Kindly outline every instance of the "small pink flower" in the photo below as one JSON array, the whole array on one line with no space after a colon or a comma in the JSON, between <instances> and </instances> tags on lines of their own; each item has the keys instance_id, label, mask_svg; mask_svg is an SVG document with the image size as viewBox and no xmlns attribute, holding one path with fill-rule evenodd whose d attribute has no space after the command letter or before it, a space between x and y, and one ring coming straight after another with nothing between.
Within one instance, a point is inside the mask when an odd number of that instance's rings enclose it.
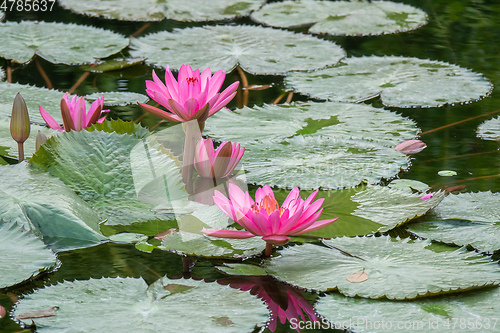
<instances>
[{"instance_id":1,"label":"small pink flower","mask_svg":"<svg viewBox=\"0 0 500 333\"><path fill-rule=\"evenodd\" d=\"M425 200L429 199L433 197L433 193L428 193L430 194L427 194L423 196L419 199L424 200Z\"/></svg>"},{"instance_id":2,"label":"small pink flower","mask_svg":"<svg viewBox=\"0 0 500 333\"><path fill-rule=\"evenodd\" d=\"M402 153L408 155L415 154L421 151L426 148L426 144L422 141L413 139L415 140L409 140L401 143L395 146L394 149L401 152Z\"/></svg>"},{"instance_id":3,"label":"small pink flower","mask_svg":"<svg viewBox=\"0 0 500 333\"><path fill-rule=\"evenodd\" d=\"M338 218L318 221L323 209L320 209L324 199L313 201L319 190L314 191L305 201L299 197L299 190L296 186L286 198L281 207L275 199L272 189L267 185L256 190L255 202L247 192L243 192L239 187L233 184L229 184L229 199L216 190L214 197L214 202L224 213L247 230L202 230L202 232L210 236L226 238L248 238L256 236L261 236L263 240L272 245L283 245L289 242L290 236L311 232L324 227L334 222Z\"/></svg>"},{"instance_id":4,"label":"small pink flower","mask_svg":"<svg viewBox=\"0 0 500 333\"><path fill-rule=\"evenodd\" d=\"M237 165L244 153L245 149L240 147L240 143L232 143L228 141L223 142L214 152L214 146L211 138L206 139L200 138L197 143L195 150L194 162L194 166L200 177L209 178L223 178L229 176Z\"/></svg>"},{"instance_id":5,"label":"small pink flower","mask_svg":"<svg viewBox=\"0 0 500 333\"><path fill-rule=\"evenodd\" d=\"M165 84L160 80L153 70L153 81L146 81L146 93L156 102L165 107L169 111L164 111L158 108L142 103L138 103L144 110L164 119L174 122L184 122L196 119L200 122L204 122L208 117L214 114L230 102L235 95L239 82L235 82L228 87L221 93L219 92L225 78L225 73L221 70L217 71L213 76L209 67L200 74L199 69L194 70L188 65L182 65L179 70L177 82L167 64L165 76Z\"/></svg>"},{"instance_id":6,"label":"small pink flower","mask_svg":"<svg viewBox=\"0 0 500 333\"><path fill-rule=\"evenodd\" d=\"M40 105L39 108L41 115L49 127L50 127L61 132L68 132L71 130L80 131L83 129L96 123L102 123L105 119L105 117L99 118L103 112L109 112L109 110L103 110L104 95L103 95L92 103L88 113L86 111L86 106L84 98L76 95L69 101L69 93L65 93L61 101L61 111L63 122L63 127L55 121L51 115Z\"/></svg>"}]
</instances>

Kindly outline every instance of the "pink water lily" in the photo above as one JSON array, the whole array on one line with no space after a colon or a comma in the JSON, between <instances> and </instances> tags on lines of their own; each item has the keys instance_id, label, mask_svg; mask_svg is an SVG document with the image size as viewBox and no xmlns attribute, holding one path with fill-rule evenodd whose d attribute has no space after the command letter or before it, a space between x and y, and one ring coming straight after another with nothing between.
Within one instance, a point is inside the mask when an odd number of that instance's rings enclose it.
<instances>
[{"instance_id":1,"label":"pink water lily","mask_svg":"<svg viewBox=\"0 0 500 333\"><path fill-rule=\"evenodd\" d=\"M194 166L200 177L209 178L223 178L229 176L237 165L244 153L245 149L240 147L240 143L232 143L229 141L224 141L215 151L212 139L210 138L207 139L199 138L195 149L194 162Z\"/></svg>"},{"instance_id":2,"label":"pink water lily","mask_svg":"<svg viewBox=\"0 0 500 333\"><path fill-rule=\"evenodd\" d=\"M63 126L56 122L50 114L41 106L39 106L39 110L43 118L48 125L50 127L61 132L68 132L71 130L80 131L83 129L96 123L101 123L105 120L105 116L101 118L102 113L110 111L108 110L103 110L104 95L103 95L92 103L87 114L85 101L83 97L79 97L76 95L69 99L69 93L65 93L61 101L61 113L63 121Z\"/></svg>"},{"instance_id":3,"label":"pink water lily","mask_svg":"<svg viewBox=\"0 0 500 333\"><path fill-rule=\"evenodd\" d=\"M142 103L138 103L144 110L164 119L174 122L184 122L196 119L200 122L204 122L209 117L227 105L235 95L239 82L235 82L228 87L221 93L219 93L225 78L225 74L221 69L212 75L210 67L206 69L200 74L199 69L194 70L188 65L182 65L179 70L178 82L174 77L168 65L167 64L165 76L165 84L161 81L153 70L153 81L146 81L146 93L156 102L165 107L169 111L164 111L158 108Z\"/></svg>"},{"instance_id":4,"label":"pink water lily","mask_svg":"<svg viewBox=\"0 0 500 333\"><path fill-rule=\"evenodd\" d=\"M237 185L229 184L229 199L216 190L214 197L214 203L228 216L247 230L202 230L202 232L210 236L239 239L260 236L269 245L282 245L287 244L291 236L307 233L324 227L334 222L338 218L318 221L323 209L319 209L325 199L319 199L313 202L319 190L314 191L305 201L299 197L299 190L296 186L288 195L281 207L275 199L272 189L267 185L257 189L254 202L248 192L243 192ZM270 250L267 246L266 255L270 254Z\"/></svg>"}]
</instances>

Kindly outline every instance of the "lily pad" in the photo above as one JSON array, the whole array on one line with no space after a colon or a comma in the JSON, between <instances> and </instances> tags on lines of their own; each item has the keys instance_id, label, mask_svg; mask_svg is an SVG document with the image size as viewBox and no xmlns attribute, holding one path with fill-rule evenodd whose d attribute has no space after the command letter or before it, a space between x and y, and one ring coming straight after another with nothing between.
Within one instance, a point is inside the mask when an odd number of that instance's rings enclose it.
<instances>
[{"instance_id":1,"label":"lily pad","mask_svg":"<svg viewBox=\"0 0 500 333\"><path fill-rule=\"evenodd\" d=\"M340 329L342 327L354 332L384 333L391 330L428 332L435 331L451 333L460 331L491 332L498 326L497 319L497 306L500 295L500 288L494 288L469 293L465 293L406 301L371 300L367 299L346 297L338 294L330 294L320 298L315 306L317 310L323 317L332 319L330 326Z\"/></svg>"},{"instance_id":2,"label":"lily pad","mask_svg":"<svg viewBox=\"0 0 500 333\"><path fill-rule=\"evenodd\" d=\"M418 131L413 121L391 112L366 105L333 102L325 103L308 102L302 104L257 106L250 108L246 107L232 113L221 110L207 122L206 131L212 138L239 142L245 147L246 151L241 163L248 172L246 175L249 182L287 187L299 186L303 189L320 187L331 188L354 187L362 182L377 183L383 178L391 178L401 170L408 167L409 158L389 147L414 137Z\"/></svg>"},{"instance_id":3,"label":"lily pad","mask_svg":"<svg viewBox=\"0 0 500 333\"><path fill-rule=\"evenodd\" d=\"M34 230L53 249L58 251L95 245L106 239L99 231L99 225L101 221L94 211L70 189L62 183L59 179L52 177L47 173L34 170L25 163L1 167L0 177L2 186L0 190L0 215L3 219L16 222L28 230Z\"/></svg>"},{"instance_id":4,"label":"lily pad","mask_svg":"<svg viewBox=\"0 0 500 333\"><path fill-rule=\"evenodd\" d=\"M147 57L146 63L160 67L164 67L168 64L171 69L179 69L182 64L188 63L194 68L204 68L209 67L214 71L221 69L226 72L230 72L238 65L248 72L254 74L283 74L295 70L309 70L321 68L337 64L345 55L344 50L332 42L301 34L296 34L291 32L257 26L238 26L220 25L180 29L176 29L172 32L163 31L132 40L130 55ZM184 52L177 52L180 48Z\"/></svg>"},{"instance_id":5,"label":"lily pad","mask_svg":"<svg viewBox=\"0 0 500 333\"><path fill-rule=\"evenodd\" d=\"M405 4L388 1L328 1L303 0L299 1L285 1L266 4L259 10L251 14L251 18L257 22L276 27L287 28L310 25L309 32L337 35L358 36L377 35L402 32L416 29L427 23L427 14L421 10Z\"/></svg>"},{"instance_id":6,"label":"lily pad","mask_svg":"<svg viewBox=\"0 0 500 333\"><path fill-rule=\"evenodd\" d=\"M287 85L297 91L318 99L347 102L358 102L380 97L383 104L387 106L402 107L437 107L449 104L473 102L489 95L492 89L492 84L481 75L464 68L443 62L417 58L386 56L382 57L371 56L367 57L353 57L343 60L340 66L325 69L312 72L292 72L284 79Z\"/></svg>"},{"instance_id":7,"label":"lily pad","mask_svg":"<svg viewBox=\"0 0 500 333\"><path fill-rule=\"evenodd\" d=\"M78 13L93 16L98 16L113 19L132 21L158 21L166 18L181 21L204 21L232 19L237 17L249 15L251 11L258 9L263 4L264 0L213 0L208 2L204 0L196 0L187 2L183 0L171 0L161 1L157 0L135 1L130 1L110 0L106 1L92 0L83 2L74 0L61 0L60 3L62 7L66 8Z\"/></svg>"},{"instance_id":8,"label":"lily pad","mask_svg":"<svg viewBox=\"0 0 500 333\"><path fill-rule=\"evenodd\" d=\"M5 72L2 67L1 69L0 67L0 81L4 80L5 78ZM1 17L1 13L0 15Z\"/></svg>"},{"instance_id":9,"label":"lily pad","mask_svg":"<svg viewBox=\"0 0 500 333\"><path fill-rule=\"evenodd\" d=\"M46 144L39 149L30 162L60 178L84 200L92 206L102 219L107 219L107 224L127 224L158 219L170 219L169 215L157 214L151 210L156 205L141 198L146 194L150 194L147 185L151 183L162 185L162 193L155 193L157 201L169 197L173 199L178 195L183 195L182 182L177 160L166 150L155 142L154 137L139 138L135 135L112 133L97 131L90 132L86 131L77 132L73 131L61 134L48 140Z\"/></svg>"},{"instance_id":10,"label":"lily pad","mask_svg":"<svg viewBox=\"0 0 500 333\"><path fill-rule=\"evenodd\" d=\"M108 30L88 26L51 22L23 21L21 22L8 22L0 24L0 34L4 37L4 41L0 46L0 56L20 63L28 63L35 54L53 63L61 63L71 65L77 64L92 63L99 58L104 58L116 53L128 46L129 41L123 36Z\"/></svg>"},{"instance_id":11,"label":"lily pad","mask_svg":"<svg viewBox=\"0 0 500 333\"><path fill-rule=\"evenodd\" d=\"M50 307L57 306L56 315L48 318L39 318L34 320L39 332L51 332L76 328L83 332L96 332L105 330L111 332L157 332L165 330L181 332L187 331L198 332L251 332L256 324L261 326L268 320L268 310L262 301L249 293L215 283L183 279L173 280L164 277L148 287L143 279L125 278L112 278L92 279L84 281L67 281L38 290L22 299L16 307L15 316ZM196 320L186 320L186 314L196 314ZM23 319L28 325L32 319Z\"/></svg>"},{"instance_id":12,"label":"lily pad","mask_svg":"<svg viewBox=\"0 0 500 333\"><path fill-rule=\"evenodd\" d=\"M461 246L470 245L479 250L485 252L493 252L500 249L500 193L482 192L476 193L463 193L456 195L451 195L444 199L441 204L432 210L427 217L430 221L417 223L409 225L409 231L423 237L442 242L455 244Z\"/></svg>"},{"instance_id":13,"label":"lily pad","mask_svg":"<svg viewBox=\"0 0 500 333\"><path fill-rule=\"evenodd\" d=\"M264 267L270 274L281 280L300 287L322 291L338 289L342 294L352 297L356 296L368 298L409 299L419 297L493 286L500 284L500 267L485 257L478 257L477 253L467 251L462 248L456 250L437 253L426 248L430 245L431 241L403 239L392 239L386 236L381 237L341 238L323 241L328 247L306 244L281 250L281 256L265 262ZM363 282L353 283L346 280L351 274L365 272L369 278Z\"/></svg>"},{"instance_id":14,"label":"lily pad","mask_svg":"<svg viewBox=\"0 0 500 333\"><path fill-rule=\"evenodd\" d=\"M479 125L478 129L477 130L477 136L485 140L487 140L500 141L500 116L486 121Z\"/></svg>"},{"instance_id":15,"label":"lily pad","mask_svg":"<svg viewBox=\"0 0 500 333\"><path fill-rule=\"evenodd\" d=\"M217 266L217 269L229 275L244 276L267 276L267 272L259 266L247 264L229 263L225 263L224 266Z\"/></svg>"},{"instance_id":16,"label":"lily pad","mask_svg":"<svg viewBox=\"0 0 500 333\"><path fill-rule=\"evenodd\" d=\"M84 96L87 101L92 102L104 95L104 106L124 106L130 104L137 104L138 101L143 103L147 102L149 98L146 95L132 92L98 92Z\"/></svg>"},{"instance_id":17,"label":"lily pad","mask_svg":"<svg viewBox=\"0 0 500 333\"><path fill-rule=\"evenodd\" d=\"M428 190L430 188L429 185L419 181L407 179L395 179L388 184L388 187L395 189L399 189L408 191L412 193L416 191L420 192L424 192Z\"/></svg>"},{"instance_id":18,"label":"lily pad","mask_svg":"<svg viewBox=\"0 0 500 333\"><path fill-rule=\"evenodd\" d=\"M80 66L82 70L91 72L100 73L115 71L117 71L136 65L144 63L145 58L140 57L138 58L117 58L106 60L101 61L96 65L95 63L91 65L86 65ZM98 3L102 3L101 1Z\"/></svg>"},{"instance_id":19,"label":"lily pad","mask_svg":"<svg viewBox=\"0 0 500 333\"><path fill-rule=\"evenodd\" d=\"M43 242L37 237L31 233L27 232L23 227L14 222L5 222L0 219L0 269L2 273L0 276L0 289L2 289L21 282L44 271L52 270L57 265L57 258L53 252L45 246Z\"/></svg>"}]
</instances>

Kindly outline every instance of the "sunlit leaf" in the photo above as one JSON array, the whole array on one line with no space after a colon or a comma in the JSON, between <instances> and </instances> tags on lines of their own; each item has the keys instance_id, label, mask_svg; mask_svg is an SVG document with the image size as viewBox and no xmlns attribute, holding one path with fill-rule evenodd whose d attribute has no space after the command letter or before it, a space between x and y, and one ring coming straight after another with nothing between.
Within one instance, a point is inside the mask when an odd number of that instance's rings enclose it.
<instances>
[{"instance_id":1,"label":"sunlit leaf","mask_svg":"<svg viewBox=\"0 0 500 333\"><path fill-rule=\"evenodd\" d=\"M490 140L499 141L500 139L500 116L486 121L479 125L478 129L477 130L477 136L480 137L485 140Z\"/></svg>"},{"instance_id":2,"label":"sunlit leaf","mask_svg":"<svg viewBox=\"0 0 500 333\"><path fill-rule=\"evenodd\" d=\"M438 175L441 176L447 177L456 176L457 174L457 172L452 170L442 170L438 172Z\"/></svg>"},{"instance_id":3,"label":"sunlit leaf","mask_svg":"<svg viewBox=\"0 0 500 333\"><path fill-rule=\"evenodd\" d=\"M482 192L476 193L461 193L457 195L450 195L431 211L426 219L431 221L415 223L409 226L410 231L420 236L434 240L443 242L456 244L461 246L470 245L481 251L488 252L492 252L496 250L500 250L500 193Z\"/></svg>"},{"instance_id":4,"label":"sunlit leaf","mask_svg":"<svg viewBox=\"0 0 500 333\"><path fill-rule=\"evenodd\" d=\"M0 219L0 289L2 289L21 282L33 276L35 276L40 272L51 270L56 266L57 258L53 252L45 246L43 242L37 237L31 233L27 232L23 227L14 222L6 222Z\"/></svg>"},{"instance_id":5,"label":"sunlit leaf","mask_svg":"<svg viewBox=\"0 0 500 333\"><path fill-rule=\"evenodd\" d=\"M436 331L450 333L463 331L490 332L498 325L496 318L498 313L496 305L500 296L500 287L467 293L452 294L441 297L432 297L408 301L373 300L358 298L350 298L336 293L327 295L319 299L316 305L317 310L324 318L331 318L331 324L341 328L342 323L350 330L357 332L383 333L394 330L409 332L414 331L429 332Z\"/></svg>"},{"instance_id":6,"label":"sunlit leaf","mask_svg":"<svg viewBox=\"0 0 500 333\"><path fill-rule=\"evenodd\" d=\"M99 92L88 95L84 96L87 101L92 102L103 95L104 95L104 103L105 107L108 106L122 106L130 104L137 104L137 102L145 103L149 99L146 95L137 93L129 92Z\"/></svg>"},{"instance_id":7,"label":"sunlit leaf","mask_svg":"<svg viewBox=\"0 0 500 333\"><path fill-rule=\"evenodd\" d=\"M21 63L29 62L35 54L53 63L75 64L92 63L97 59L107 57L118 52L127 46L129 42L125 37L111 31L88 26L51 22L23 21L21 22L8 22L0 24L0 33L3 37L3 41L0 45L0 56Z\"/></svg>"},{"instance_id":8,"label":"sunlit leaf","mask_svg":"<svg viewBox=\"0 0 500 333\"><path fill-rule=\"evenodd\" d=\"M58 306L55 317L35 319L38 332L51 332L76 328L83 332L97 332L101 331L118 332L159 332L164 330L179 332L252 332L255 325L262 325L267 321L268 311L264 303L250 293L213 283L185 279L171 280L165 277L149 286L140 278L111 278L93 279L82 281L67 281L35 291L35 293L25 296L16 307L15 315L54 306ZM187 320L189 314L196 314L196 320ZM26 320L26 324L30 324L32 320Z\"/></svg>"},{"instance_id":9,"label":"sunlit leaf","mask_svg":"<svg viewBox=\"0 0 500 333\"><path fill-rule=\"evenodd\" d=\"M300 1L292 1L274 2L265 5L259 10L251 14L251 18L258 22L275 27L287 28L307 25L311 25L308 32L350 36L387 34L413 30L427 23L427 14L421 10L405 4L388 1L328 1L302 0Z\"/></svg>"},{"instance_id":10,"label":"sunlit leaf","mask_svg":"<svg viewBox=\"0 0 500 333\"><path fill-rule=\"evenodd\" d=\"M24 163L11 166L1 166L0 181L2 185L0 189L0 215L3 219L18 222L27 230L32 229L43 238L46 243L56 251L91 246L99 243L106 238L100 233L98 224L102 221L92 209L71 190L58 179L53 177L46 173L35 170Z\"/></svg>"},{"instance_id":11,"label":"sunlit leaf","mask_svg":"<svg viewBox=\"0 0 500 333\"><path fill-rule=\"evenodd\" d=\"M267 275L267 272L259 266L247 264L231 263L225 263L224 266L217 266L217 269L229 275L259 276Z\"/></svg>"},{"instance_id":12,"label":"sunlit leaf","mask_svg":"<svg viewBox=\"0 0 500 333\"><path fill-rule=\"evenodd\" d=\"M334 101L357 102L374 98L380 96L382 103L387 106L404 107L435 107L447 104L466 103L478 100L489 95L492 89L492 84L481 75L464 68L443 62L423 59L388 56L382 57L371 56L367 57L351 58L343 60L339 66L311 72L292 72L285 79L287 85L297 91L316 98Z\"/></svg>"},{"instance_id":13,"label":"sunlit leaf","mask_svg":"<svg viewBox=\"0 0 500 333\"><path fill-rule=\"evenodd\" d=\"M426 248L430 245L430 241L402 239L392 239L386 236L374 237L337 238L323 241L329 247L307 244L287 248L281 251L281 256L272 258L263 264L268 273L279 279L300 287L322 291L338 289L344 295L353 297L357 296L367 298L410 299L418 297L492 286L500 284L500 267L485 257L480 257L474 252L469 252L462 248L453 251L435 252ZM351 283L347 279L352 273L365 272L369 277L365 282Z\"/></svg>"},{"instance_id":14,"label":"sunlit leaf","mask_svg":"<svg viewBox=\"0 0 500 333\"><path fill-rule=\"evenodd\" d=\"M309 70L337 64L345 55L344 50L332 42L301 34L297 34L286 31L256 26L224 26L211 26L177 29L172 32L163 31L131 40L131 56L138 56L147 57L146 63L164 68L168 64L171 69L179 69L182 64L189 64L194 68L204 68L209 67L214 71L221 70L228 72L235 68L238 64L248 72L256 74L282 74L294 70ZM210 47L200 47L200 45L210 45Z\"/></svg>"},{"instance_id":15,"label":"sunlit leaf","mask_svg":"<svg viewBox=\"0 0 500 333\"><path fill-rule=\"evenodd\" d=\"M130 243L134 244L142 241L147 240L148 237L142 234L136 233L119 233L109 237L110 240L114 242L121 243Z\"/></svg>"},{"instance_id":16,"label":"sunlit leaf","mask_svg":"<svg viewBox=\"0 0 500 333\"><path fill-rule=\"evenodd\" d=\"M422 182L414 180L408 179L395 179L388 184L388 187L395 189L399 189L408 191L412 193L416 191L423 192L429 189L430 187L426 184Z\"/></svg>"},{"instance_id":17,"label":"sunlit leaf","mask_svg":"<svg viewBox=\"0 0 500 333\"><path fill-rule=\"evenodd\" d=\"M141 57L137 58L117 58L103 61L96 65L94 64L90 65L86 65L80 66L82 70L91 72L100 73L114 71L118 71L125 68L144 63L145 58ZM104 2L99 1L100 4ZM86 5L89 2L85 2ZM140 2L143 3L145 2Z\"/></svg>"}]
</instances>

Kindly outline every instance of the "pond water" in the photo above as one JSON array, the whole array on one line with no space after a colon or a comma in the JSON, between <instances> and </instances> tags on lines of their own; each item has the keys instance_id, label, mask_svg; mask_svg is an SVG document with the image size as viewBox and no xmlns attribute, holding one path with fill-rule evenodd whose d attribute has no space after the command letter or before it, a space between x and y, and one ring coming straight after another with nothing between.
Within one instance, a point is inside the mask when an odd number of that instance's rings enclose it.
<instances>
[{"instance_id":1,"label":"pond water","mask_svg":"<svg viewBox=\"0 0 500 333\"><path fill-rule=\"evenodd\" d=\"M393 55L445 61L481 73L496 87L500 86L500 5L496 1L476 0L407 0L398 1L423 9L429 16L428 24L412 32L379 36L351 37L324 36L320 38L334 41L345 49L348 56ZM489 97L469 104L427 108L385 108L414 120L423 133L420 138L427 144L427 148L412 157L412 167L407 171L399 174L399 178L419 180L436 189L464 184L467 192L489 191L500 192L500 159L499 142L484 140L476 136L476 128L483 122L500 114L500 93L495 88ZM0 291L0 304L9 311L13 308L12 293L19 296L37 288L63 281L105 277L142 277L149 285L165 274L168 278L188 277L212 281L228 277L214 268L225 261L220 260L197 259L192 261L190 272L186 272L182 257L176 254L156 250L151 253L139 252L133 245L107 243L93 247L59 253L61 265L57 271L5 292ZM118 71L91 74L76 88L75 93L81 95L103 91L126 91L144 93L146 80L151 79L152 67L140 64ZM56 4L52 13L7 13L6 21L40 20L84 24L105 28L129 36L145 26L140 22L125 22L80 16L63 9ZM248 102L249 106L271 103L285 91L284 76L254 75L246 73L250 85L273 85L269 89L250 91ZM55 88L64 91L69 90L86 71L82 66L55 65L39 57L39 62L49 77ZM140 120L142 126L159 130L171 126L151 115L143 116L144 112L136 105L112 107L109 118L130 121ZM43 87L45 83L38 70L35 61L14 70L11 81ZM140 35L158 31L202 25L206 23L182 23L170 20L150 23ZM335 191L329 191L319 195L327 198L323 218L336 218ZM10 318L2 318L0 322L0 332L14 332L23 330ZM299 291L312 304L319 297L316 293ZM236 70L227 75L225 86L240 78ZM233 110L241 105L243 99L239 96L227 106ZM443 170L453 170L458 174L448 178L437 174ZM278 324L277 332L292 332L288 324ZM250 19L243 18L231 21L237 24L255 24ZM377 107L383 107L379 98L364 102ZM306 96L295 93L292 101L308 101ZM158 223L157 232L165 230L170 225ZM279 198L283 199L289 191L280 191ZM396 234L406 235L403 227ZM284 290L282 286L276 285L273 290ZM250 259L250 263L258 263L260 259ZM125 49L120 57L128 56ZM208 22L213 26L219 22ZM250 186L253 191L257 188Z\"/></svg>"}]
</instances>

